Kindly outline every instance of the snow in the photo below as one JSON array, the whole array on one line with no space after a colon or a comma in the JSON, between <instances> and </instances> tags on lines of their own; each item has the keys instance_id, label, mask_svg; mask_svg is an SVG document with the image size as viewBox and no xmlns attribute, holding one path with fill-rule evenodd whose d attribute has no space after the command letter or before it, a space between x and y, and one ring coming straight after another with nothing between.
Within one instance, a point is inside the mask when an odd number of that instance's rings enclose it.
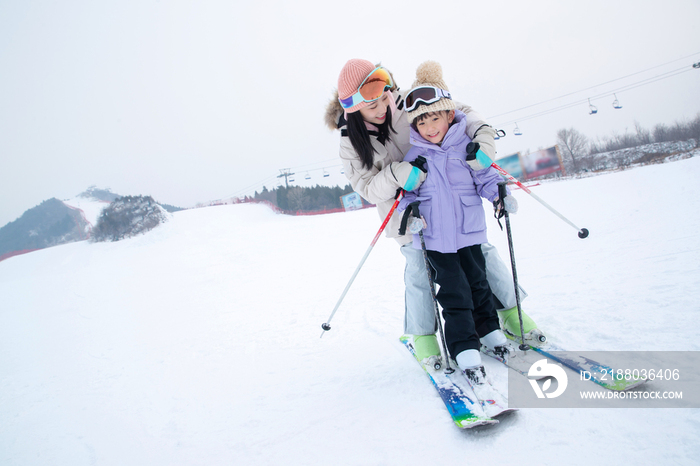
<instances>
[{"instance_id":1,"label":"snow","mask_svg":"<svg viewBox=\"0 0 700 466\"><path fill-rule=\"evenodd\" d=\"M70 199L63 200L62 202L69 207L80 210L82 213L83 217L89 225L87 229L92 229L96 224L99 217L103 209L109 206L110 202L100 200L93 198L88 198L77 196Z\"/></svg>"},{"instance_id":2,"label":"snow","mask_svg":"<svg viewBox=\"0 0 700 466\"><path fill-rule=\"evenodd\" d=\"M318 216L293 217L276 214L263 205L241 204L175 212L171 220L144 235L114 243L70 243L0 262L0 465L147 465L280 464L298 465L489 464L585 464L620 460L628 464L698 464L700 424L696 409L522 409L493 426L465 431L457 430L427 377L398 341L403 325L403 258L393 240L379 240L322 339L320 324L324 323L380 225L375 209ZM590 229L590 237L581 241L574 230L521 191L514 191L521 210L511 217L519 278L529 295L523 306L554 341L572 350L700 350L695 323L700 319L699 202L693 188L700 177L700 156L689 159L576 180L544 183L531 189L578 226ZM509 258L506 236L491 219L488 233L504 259ZM487 362L487 370L500 382L508 375L505 368Z\"/></svg>"}]
</instances>

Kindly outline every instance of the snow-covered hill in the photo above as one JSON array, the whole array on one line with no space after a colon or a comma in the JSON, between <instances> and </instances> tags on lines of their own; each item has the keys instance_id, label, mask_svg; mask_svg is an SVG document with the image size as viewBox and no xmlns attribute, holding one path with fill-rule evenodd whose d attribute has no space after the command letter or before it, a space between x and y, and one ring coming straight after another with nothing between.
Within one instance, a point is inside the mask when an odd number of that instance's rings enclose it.
<instances>
[{"instance_id":1,"label":"snow-covered hill","mask_svg":"<svg viewBox=\"0 0 700 466\"><path fill-rule=\"evenodd\" d=\"M89 197L76 196L69 199L64 199L63 203L72 208L80 211L87 224L86 233L88 233L95 226L100 215L103 209L109 206L110 202Z\"/></svg>"},{"instance_id":2,"label":"snow-covered hill","mask_svg":"<svg viewBox=\"0 0 700 466\"><path fill-rule=\"evenodd\" d=\"M265 206L240 204L183 211L148 234L115 243L72 243L5 260L0 266L0 464L104 465L283 464L297 465L502 464L544 465L619 462L627 464L698 464L700 427L696 409L523 409L492 427L462 432L455 427L425 375L398 342L403 322L403 260L394 241L380 239L332 322L334 328L321 339L320 324L325 321L380 224L375 209L310 217L276 215ZM700 317L700 217L695 185L700 173L700 157L578 180L540 184L532 190L592 235L585 239L519 190L520 213L512 217L519 276L529 295L523 306L556 341L574 350L700 350L695 323ZM490 239L507 259L506 238L493 220L490 225ZM491 365L488 369L503 378L505 368Z\"/></svg>"}]
</instances>

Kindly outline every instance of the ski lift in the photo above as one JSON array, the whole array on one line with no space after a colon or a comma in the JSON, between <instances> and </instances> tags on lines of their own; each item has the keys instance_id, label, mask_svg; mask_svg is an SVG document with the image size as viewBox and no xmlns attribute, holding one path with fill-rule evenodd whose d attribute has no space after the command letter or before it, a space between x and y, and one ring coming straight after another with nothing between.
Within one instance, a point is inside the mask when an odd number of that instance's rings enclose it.
<instances>
[{"instance_id":1,"label":"ski lift","mask_svg":"<svg viewBox=\"0 0 700 466\"><path fill-rule=\"evenodd\" d=\"M622 107L622 106L617 98L615 94L614 95L615 99L612 104L613 108L617 109L621 109Z\"/></svg>"},{"instance_id":2,"label":"ski lift","mask_svg":"<svg viewBox=\"0 0 700 466\"><path fill-rule=\"evenodd\" d=\"M329 177L330 175L324 168L323 171L323 177Z\"/></svg>"},{"instance_id":3,"label":"ski lift","mask_svg":"<svg viewBox=\"0 0 700 466\"><path fill-rule=\"evenodd\" d=\"M344 170L342 167L340 170L341 175L342 174L344 174Z\"/></svg>"},{"instance_id":4,"label":"ski lift","mask_svg":"<svg viewBox=\"0 0 700 466\"><path fill-rule=\"evenodd\" d=\"M502 137L505 137L506 135L505 131L500 129L496 129L495 132L494 140L498 140Z\"/></svg>"},{"instance_id":5,"label":"ski lift","mask_svg":"<svg viewBox=\"0 0 700 466\"><path fill-rule=\"evenodd\" d=\"M517 121L514 129L513 134L517 136L522 135L522 133L517 124Z\"/></svg>"},{"instance_id":6,"label":"ski lift","mask_svg":"<svg viewBox=\"0 0 700 466\"><path fill-rule=\"evenodd\" d=\"M310 180L311 178L310 174L307 172L305 176L306 181L307 180Z\"/></svg>"},{"instance_id":7,"label":"ski lift","mask_svg":"<svg viewBox=\"0 0 700 466\"><path fill-rule=\"evenodd\" d=\"M590 98L588 99L589 105L589 114L591 114L592 115L597 113L597 107L591 104L590 99Z\"/></svg>"}]
</instances>

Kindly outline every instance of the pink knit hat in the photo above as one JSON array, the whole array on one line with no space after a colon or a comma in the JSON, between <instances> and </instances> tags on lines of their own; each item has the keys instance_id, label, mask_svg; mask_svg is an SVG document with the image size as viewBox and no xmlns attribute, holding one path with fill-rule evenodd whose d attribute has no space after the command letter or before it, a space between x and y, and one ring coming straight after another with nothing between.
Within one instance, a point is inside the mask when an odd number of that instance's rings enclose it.
<instances>
[{"instance_id":1,"label":"pink knit hat","mask_svg":"<svg viewBox=\"0 0 700 466\"><path fill-rule=\"evenodd\" d=\"M358 91L358 88L362 82L377 66L366 60L360 59L351 59L345 64L340 73L338 80L338 93L339 99L347 99ZM346 113L353 113L368 105L368 102L361 102L345 110Z\"/></svg>"}]
</instances>

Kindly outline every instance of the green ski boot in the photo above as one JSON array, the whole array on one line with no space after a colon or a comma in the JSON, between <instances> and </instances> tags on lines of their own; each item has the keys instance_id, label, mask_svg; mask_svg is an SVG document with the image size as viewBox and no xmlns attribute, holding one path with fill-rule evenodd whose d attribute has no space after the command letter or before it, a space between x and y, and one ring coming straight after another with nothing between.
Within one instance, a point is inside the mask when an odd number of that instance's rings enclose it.
<instances>
[{"instance_id":1,"label":"green ski boot","mask_svg":"<svg viewBox=\"0 0 700 466\"><path fill-rule=\"evenodd\" d=\"M517 307L505 310L499 310L498 314L501 320L504 332L508 338L516 341L520 341L520 324ZM545 335L538 329L534 321L521 309L523 324L523 330L525 334L525 342L535 345L544 343L546 339Z\"/></svg>"},{"instance_id":2,"label":"green ski boot","mask_svg":"<svg viewBox=\"0 0 700 466\"><path fill-rule=\"evenodd\" d=\"M441 353L435 333L430 335L413 335L413 344L416 356L418 360L425 364L433 367L437 370L439 370L442 364L441 359Z\"/></svg>"}]
</instances>

